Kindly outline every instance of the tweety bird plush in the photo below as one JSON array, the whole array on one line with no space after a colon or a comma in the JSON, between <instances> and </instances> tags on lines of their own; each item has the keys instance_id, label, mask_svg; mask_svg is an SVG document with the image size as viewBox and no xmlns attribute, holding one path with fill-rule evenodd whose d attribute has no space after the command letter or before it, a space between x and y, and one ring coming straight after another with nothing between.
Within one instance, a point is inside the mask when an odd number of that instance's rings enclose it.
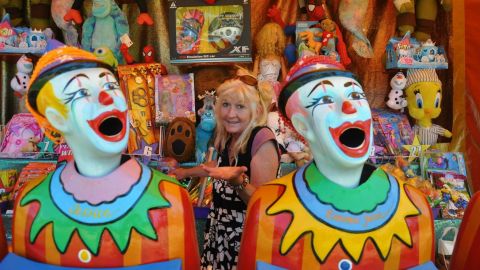
<instances>
[{"instance_id":1,"label":"tweety bird plush","mask_svg":"<svg viewBox=\"0 0 480 270\"><path fill-rule=\"evenodd\" d=\"M422 145L432 145L436 144L439 135L449 138L453 135L451 132L436 124L432 124L432 120L438 117L441 112L442 84L437 75L434 69L409 69L407 72L406 97L408 105L408 111L410 116L416 120L414 127L415 134L417 135Z\"/></svg>"}]
</instances>

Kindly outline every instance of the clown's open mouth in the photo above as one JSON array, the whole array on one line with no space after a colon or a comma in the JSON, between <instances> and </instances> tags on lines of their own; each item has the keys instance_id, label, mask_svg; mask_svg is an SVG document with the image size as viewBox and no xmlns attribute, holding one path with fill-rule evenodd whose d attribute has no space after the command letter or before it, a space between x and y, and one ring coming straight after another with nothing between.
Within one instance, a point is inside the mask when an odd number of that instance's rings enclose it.
<instances>
[{"instance_id":1,"label":"clown's open mouth","mask_svg":"<svg viewBox=\"0 0 480 270\"><path fill-rule=\"evenodd\" d=\"M369 149L370 143L370 127L371 119L364 121L357 121L353 123L347 122L336 128L330 128L331 135L338 147L348 156L356 158L357 157L361 157L365 155Z\"/></svg>"},{"instance_id":2,"label":"clown's open mouth","mask_svg":"<svg viewBox=\"0 0 480 270\"><path fill-rule=\"evenodd\" d=\"M90 126L95 132L99 136L104 139L111 142L116 142L121 140L124 138L126 131L126 111L122 112L117 110L112 111L104 112L92 120L89 120L88 122Z\"/></svg>"}]
</instances>

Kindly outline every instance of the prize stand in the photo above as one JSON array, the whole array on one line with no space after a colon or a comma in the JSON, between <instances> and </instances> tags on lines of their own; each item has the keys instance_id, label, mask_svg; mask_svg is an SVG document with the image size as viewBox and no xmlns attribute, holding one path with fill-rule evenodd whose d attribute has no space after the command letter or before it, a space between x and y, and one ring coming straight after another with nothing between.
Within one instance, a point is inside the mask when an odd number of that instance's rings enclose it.
<instances>
[{"instance_id":1,"label":"prize stand","mask_svg":"<svg viewBox=\"0 0 480 270\"><path fill-rule=\"evenodd\" d=\"M79 269L87 267L98 269L195 269L204 264L204 242L215 191L213 177L188 177L177 180L172 172L178 168L194 168L220 158L214 147L216 88L227 79L240 77L243 70L256 79L256 89L272 91L272 99L265 124L273 133L281 151L277 178L252 194L241 230L245 236L237 249L238 269L291 269L315 267L350 269L361 267L393 269L476 269L480 267L469 252L463 253L454 246L475 250L479 244L465 239L479 239L476 224L468 224L478 207L479 170L474 161L478 155L476 111L480 103L472 85L472 60L480 43L471 32L469 9L480 11L480 6L469 1L395 0L386 4L379 0L361 1L314 1L182 0L152 1L96 0L89 7L89 1L52 1L51 16L58 27L39 30L20 25L7 13L0 22L0 53L2 82L0 90L0 209L9 253L0 268ZM313 135L301 128L324 120L313 112L329 107L337 113L326 136L336 136L328 147L318 146L319 131ZM346 189L327 168L315 164L337 161L332 167L358 172L359 182ZM118 185L106 175L82 174L87 164L94 166L96 162L111 168ZM346 115L355 119L353 140L344 144L342 122ZM58 79L65 72L70 86L80 84L87 91L60 91ZM348 103L335 104L337 81L348 89ZM313 89L321 86L327 95L317 98L312 90L304 96L305 84L323 78ZM91 192L86 181L106 178L106 192ZM305 107L312 119L300 124L294 110ZM68 185L61 180L75 174L71 171L77 172L78 183ZM335 150L348 156L351 147L354 154L343 160L336 160ZM311 184L312 177L327 181L329 185ZM75 107L86 99L97 107ZM42 204L59 208L49 216ZM69 47L63 51L64 44L88 50L88 54ZM99 14L106 10L109 23L104 23ZM51 52L58 53L38 63L40 57ZM104 84L89 89L89 83L98 80ZM332 194L323 194L320 187L331 187ZM0 237L0 257L4 254L4 239ZM316 98L306 105L302 99L311 95ZM122 209L127 209L116 216L108 211ZM464 32L452 27L457 23L466 28ZM371 124L371 141L365 127ZM75 127L62 128L70 120ZM55 228L74 228L55 233ZM84 79L97 72L95 80ZM37 15L29 9L25 16ZM337 143L346 147L330 148ZM83 74L69 74L82 69ZM97 90L98 98L90 98Z\"/></svg>"}]
</instances>

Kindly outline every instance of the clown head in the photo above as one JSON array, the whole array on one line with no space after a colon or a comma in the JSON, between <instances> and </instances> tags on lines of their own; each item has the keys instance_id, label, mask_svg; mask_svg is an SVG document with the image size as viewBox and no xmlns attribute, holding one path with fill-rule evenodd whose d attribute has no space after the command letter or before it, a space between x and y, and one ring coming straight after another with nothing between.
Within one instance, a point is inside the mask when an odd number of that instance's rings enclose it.
<instances>
[{"instance_id":1,"label":"clown head","mask_svg":"<svg viewBox=\"0 0 480 270\"><path fill-rule=\"evenodd\" d=\"M290 71L285 84L279 96L279 107L283 114L290 120L297 132L305 138L311 149L318 169L331 179L335 178L336 172L352 168L361 168L368 157L373 135L371 124L371 112L361 85L353 74L343 68L340 64L325 56L311 56L300 59Z\"/></svg>"},{"instance_id":2,"label":"clown head","mask_svg":"<svg viewBox=\"0 0 480 270\"><path fill-rule=\"evenodd\" d=\"M128 138L127 109L126 102L118 83L112 72L112 67L100 61L91 53L72 47L62 47L46 53L38 62L31 79L28 94L28 107L43 127L48 131L60 132L72 149L75 160L83 158L93 160L92 156L96 158L111 158L115 156L119 156L126 146Z\"/></svg>"}]
</instances>

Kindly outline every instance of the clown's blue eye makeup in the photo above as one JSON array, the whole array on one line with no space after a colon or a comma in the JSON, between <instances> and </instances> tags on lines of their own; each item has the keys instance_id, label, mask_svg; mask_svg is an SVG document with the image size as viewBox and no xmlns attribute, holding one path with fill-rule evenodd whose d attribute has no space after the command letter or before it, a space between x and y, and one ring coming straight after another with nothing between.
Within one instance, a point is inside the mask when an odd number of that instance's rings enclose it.
<instances>
[{"instance_id":1,"label":"clown's blue eye makeup","mask_svg":"<svg viewBox=\"0 0 480 270\"><path fill-rule=\"evenodd\" d=\"M352 100L359 100L366 99L366 97L364 93L363 92L359 92L355 91L353 92L352 92L348 94L348 98Z\"/></svg>"},{"instance_id":2,"label":"clown's blue eye makeup","mask_svg":"<svg viewBox=\"0 0 480 270\"><path fill-rule=\"evenodd\" d=\"M66 104L67 104L77 99L90 96L91 94L89 90L85 88L82 88L70 93L66 93L64 94L68 97L64 99L65 103Z\"/></svg>"},{"instance_id":3,"label":"clown's blue eye makeup","mask_svg":"<svg viewBox=\"0 0 480 270\"><path fill-rule=\"evenodd\" d=\"M119 84L116 82L108 82L104 84L103 89L106 90L114 90L119 89Z\"/></svg>"},{"instance_id":4,"label":"clown's blue eye makeup","mask_svg":"<svg viewBox=\"0 0 480 270\"><path fill-rule=\"evenodd\" d=\"M326 95L325 96L317 97L312 100L311 104L307 105L306 108L314 107L313 109L316 107L314 106L328 104L334 103L333 97Z\"/></svg>"}]
</instances>

